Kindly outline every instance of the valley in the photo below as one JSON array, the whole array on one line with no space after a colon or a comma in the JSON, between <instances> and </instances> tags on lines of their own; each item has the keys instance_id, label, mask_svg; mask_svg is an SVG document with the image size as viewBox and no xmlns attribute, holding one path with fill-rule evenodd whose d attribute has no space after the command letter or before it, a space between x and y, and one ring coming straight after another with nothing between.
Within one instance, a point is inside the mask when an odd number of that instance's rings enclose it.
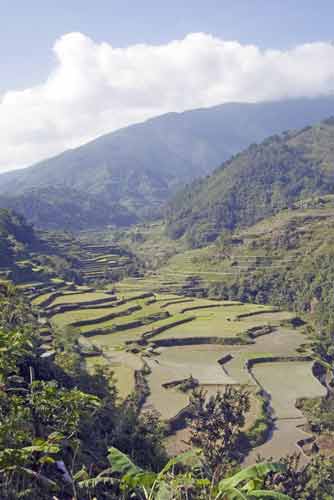
<instances>
[{"instance_id":1,"label":"valley","mask_svg":"<svg viewBox=\"0 0 334 500\"><path fill-rule=\"evenodd\" d=\"M84 274L86 285L78 285L68 281L31 283L22 283L18 285L30 299L43 328L40 349L43 357L56 357L60 338L64 337L80 355L81 361L89 372L93 373L101 367L109 367L113 372L119 397L123 399L134 393L140 394L142 412L155 411L165 423L168 435L166 444L171 453L179 452L187 448L183 441L187 431L189 393L192 387L203 388L209 396L229 385L247 387L251 395L251 409L246 421L245 434L254 447L247 458L249 450L245 449L246 462L253 461L258 453L267 458L272 456L279 458L284 450L288 452L301 451L297 443L305 433L300 429L307 424L305 417L295 406L297 399L305 397L311 398L325 395L325 389L312 373L312 363L304 321L297 317L296 313L273 306L238 301L196 297L201 289L188 283L184 276L175 275L174 281L162 266L161 275L157 272L140 277L125 277L120 281L98 280L102 275ZM87 235L82 235L81 257L85 274L87 262L109 262L117 257L115 245L87 242ZM118 256L119 267L128 261ZM57 242L58 248L65 245L61 238Z\"/></svg>"},{"instance_id":2,"label":"valley","mask_svg":"<svg viewBox=\"0 0 334 500\"><path fill-rule=\"evenodd\" d=\"M258 455L278 458L284 453L303 452L301 441L310 435L307 431L307 419L295 405L300 398L318 398L326 395L326 390L312 372L311 339L308 332L311 316L288 310L278 302L272 305L252 302L252 298L241 296L235 286L236 280L259 273L278 273L296 269L305 256L299 250L311 232L313 245L318 243L313 233L332 223L334 216L331 196L319 202L314 200L310 207L303 205L277 215L272 219L235 233L221 242L201 249L188 250L184 243L166 238L162 224L138 226L125 231L83 232L76 236L57 232L40 232L39 254L34 251L16 259L15 266L37 278L32 281L24 279L16 285L29 298L42 326L40 352L43 357L57 358L60 345L78 353L85 369L92 374L103 367L111 368L120 401L136 394L140 398L141 412L156 412L166 425L166 446L171 454L188 449L186 444L189 395L194 387L205 390L208 397L227 386L246 387L250 394L251 408L245 420L245 463L253 463ZM53 260L55 256L70 259L70 268L75 280L57 276ZM273 247L278 239L286 240L292 226L301 239L273 251ZM228 298L224 293L225 289L236 290ZM223 293L218 294L223 282Z\"/></svg>"},{"instance_id":3,"label":"valley","mask_svg":"<svg viewBox=\"0 0 334 500\"><path fill-rule=\"evenodd\" d=\"M160 465L197 449L196 432L200 437L200 449L211 451L222 444L222 429L229 437L227 466L235 469L256 464L259 460L293 465L298 474L325 457L332 457L334 448L333 391L333 354L334 204L331 136L334 132L333 119L319 125L273 137L238 154L207 178L197 181L179 192L165 208L165 217L131 221L125 228L115 224L81 228L75 231L33 228L21 215L6 209L0 210L0 316L2 333L13 335L14 356L10 342L5 345L0 356L8 356L8 387L14 382L14 391L21 391L21 379L11 375L22 372L28 407L34 399L35 375L37 391L43 395L42 416L49 396L44 396L44 388L57 396L60 387L74 398L97 398L87 419L83 402L81 429L73 432L82 444L82 463L92 464L89 456L97 456L104 469L110 444L155 471L157 457ZM17 327L30 337L24 349L16 354ZM283 168L287 184L279 188ZM252 183L248 187L245 178L252 175ZM71 412L80 412L71 402Z\"/></svg>"}]
</instances>

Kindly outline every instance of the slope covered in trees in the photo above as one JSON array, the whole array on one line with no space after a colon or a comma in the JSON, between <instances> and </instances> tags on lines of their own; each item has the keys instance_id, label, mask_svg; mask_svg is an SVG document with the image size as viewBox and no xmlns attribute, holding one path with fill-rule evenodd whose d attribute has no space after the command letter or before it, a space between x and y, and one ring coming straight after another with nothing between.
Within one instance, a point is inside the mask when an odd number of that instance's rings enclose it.
<instances>
[{"instance_id":1,"label":"slope covered in trees","mask_svg":"<svg viewBox=\"0 0 334 500\"><path fill-rule=\"evenodd\" d=\"M77 229L100 227L110 224L121 226L135 222L139 219L159 216L161 207L179 187L199 176L208 174L223 161L252 143L260 141L269 135L289 129L299 128L323 119L334 113L334 97L290 100L278 102L249 104L226 104L216 107L178 113L170 113L111 133L83 146L66 152L54 158L48 159L30 168L1 175L0 180L0 205L14 209L23 214L39 227Z\"/></svg>"},{"instance_id":2,"label":"slope covered in trees","mask_svg":"<svg viewBox=\"0 0 334 500\"><path fill-rule=\"evenodd\" d=\"M334 192L334 119L330 118L317 125L305 128L297 132L289 132L269 138L259 145L255 144L226 162L209 177L195 182L179 193L170 204L167 210L168 231L172 237L177 238L185 234L192 246L200 246L215 239L221 231L229 231L241 226L248 226L275 213L301 199Z\"/></svg>"},{"instance_id":3,"label":"slope covered in trees","mask_svg":"<svg viewBox=\"0 0 334 500\"><path fill-rule=\"evenodd\" d=\"M23 217L9 210L0 209L0 267L4 267L12 265L15 257L37 243L37 238L31 226L27 224Z\"/></svg>"}]
</instances>

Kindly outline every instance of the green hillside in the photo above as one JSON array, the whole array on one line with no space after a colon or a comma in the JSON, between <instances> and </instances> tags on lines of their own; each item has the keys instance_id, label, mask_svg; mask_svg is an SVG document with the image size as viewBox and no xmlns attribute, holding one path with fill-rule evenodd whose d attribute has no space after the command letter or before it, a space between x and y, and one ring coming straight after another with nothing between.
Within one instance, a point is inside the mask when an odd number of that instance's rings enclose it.
<instances>
[{"instance_id":1,"label":"green hillside","mask_svg":"<svg viewBox=\"0 0 334 500\"><path fill-rule=\"evenodd\" d=\"M308 127L296 132L291 132L271 137L259 145L255 144L225 163L209 177L195 182L179 193L170 204L167 211L168 233L176 239L185 234L191 246L200 246L214 240L221 231L231 231L238 227L248 226L277 212L301 199L319 195L334 193L334 119L331 118L312 127Z\"/></svg>"},{"instance_id":2,"label":"green hillside","mask_svg":"<svg viewBox=\"0 0 334 500\"><path fill-rule=\"evenodd\" d=\"M37 243L37 238L31 226L25 222L23 217L9 210L4 209L0 209L0 268L12 265L14 262L15 258L22 254L28 249Z\"/></svg>"}]
</instances>

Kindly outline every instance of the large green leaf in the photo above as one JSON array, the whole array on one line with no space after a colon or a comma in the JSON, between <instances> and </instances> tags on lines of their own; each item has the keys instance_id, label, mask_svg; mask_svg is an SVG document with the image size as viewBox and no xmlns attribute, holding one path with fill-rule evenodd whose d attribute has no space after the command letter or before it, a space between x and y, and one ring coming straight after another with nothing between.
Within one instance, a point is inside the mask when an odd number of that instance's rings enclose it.
<instances>
[{"instance_id":1,"label":"large green leaf","mask_svg":"<svg viewBox=\"0 0 334 500\"><path fill-rule=\"evenodd\" d=\"M150 489L154 484L157 478L157 474L152 472L140 472L136 474L129 473L123 476L121 482L121 486L123 490L133 490L137 488Z\"/></svg>"},{"instance_id":2,"label":"large green leaf","mask_svg":"<svg viewBox=\"0 0 334 500\"><path fill-rule=\"evenodd\" d=\"M197 465L201 451L201 450L194 448L176 456L170 459L168 462L160 472L157 479L160 479L177 464L188 465L192 466Z\"/></svg>"},{"instance_id":3,"label":"large green leaf","mask_svg":"<svg viewBox=\"0 0 334 500\"><path fill-rule=\"evenodd\" d=\"M266 477L270 472L284 472L286 469L283 464L273 463L261 463L249 467L243 470L229 478L220 481L219 486L219 491L227 491L240 485L241 483Z\"/></svg>"},{"instance_id":4,"label":"large green leaf","mask_svg":"<svg viewBox=\"0 0 334 500\"><path fill-rule=\"evenodd\" d=\"M127 455L123 453L115 447L111 447L108 451L108 459L114 473L118 473L123 476L135 476L144 471L137 466L131 461Z\"/></svg>"}]
</instances>

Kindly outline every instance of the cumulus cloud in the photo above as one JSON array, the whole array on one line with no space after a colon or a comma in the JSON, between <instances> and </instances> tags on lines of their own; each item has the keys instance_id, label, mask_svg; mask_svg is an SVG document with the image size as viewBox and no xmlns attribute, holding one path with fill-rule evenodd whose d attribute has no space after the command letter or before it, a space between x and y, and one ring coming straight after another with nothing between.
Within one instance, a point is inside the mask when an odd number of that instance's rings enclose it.
<instances>
[{"instance_id":1,"label":"cumulus cloud","mask_svg":"<svg viewBox=\"0 0 334 500\"><path fill-rule=\"evenodd\" d=\"M168 44L155 46L140 44L118 49L107 43L96 43L82 33L69 33L56 40L53 49L56 59L56 66L46 81L37 86L21 91L8 90L0 98L0 171L27 165L68 148L77 146L102 134L168 111L177 111L235 101L249 101L275 100L288 97L311 96L332 93L334 89L334 46L330 43L320 42L301 45L289 50L263 50L253 45L243 45L235 41L227 41L202 33L189 34L184 39L172 41Z\"/></svg>"}]
</instances>

